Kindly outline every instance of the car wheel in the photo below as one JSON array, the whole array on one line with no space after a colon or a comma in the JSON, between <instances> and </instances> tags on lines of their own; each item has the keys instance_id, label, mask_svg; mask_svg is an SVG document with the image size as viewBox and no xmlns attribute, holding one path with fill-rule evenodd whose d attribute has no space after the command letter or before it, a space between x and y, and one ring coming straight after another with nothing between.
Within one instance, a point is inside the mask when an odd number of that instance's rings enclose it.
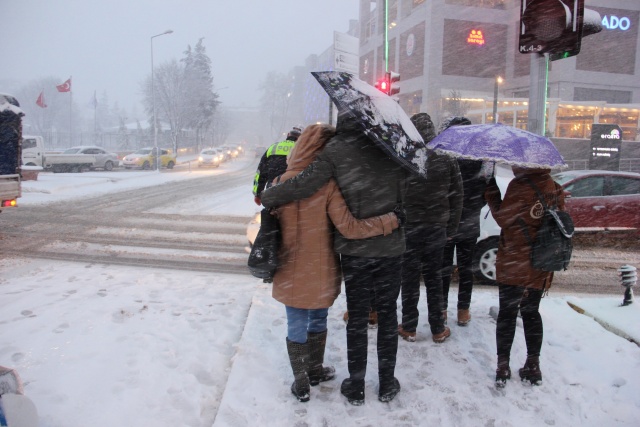
<instances>
[{"instance_id":1,"label":"car wheel","mask_svg":"<svg viewBox=\"0 0 640 427\"><path fill-rule=\"evenodd\" d=\"M142 169L145 170L149 170L150 168L150 163L147 161L145 161L142 166Z\"/></svg>"},{"instance_id":2,"label":"car wheel","mask_svg":"<svg viewBox=\"0 0 640 427\"><path fill-rule=\"evenodd\" d=\"M498 237L491 237L477 243L474 251L472 268L475 277L481 284L488 285L496 285L496 257L498 249L498 245L499 241Z\"/></svg>"},{"instance_id":3,"label":"car wheel","mask_svg":"<svg viewBox=\"0 0 640 427\"><path fill-rule=\"evenodd\" d=\"M173 169L174 166L174 162L173 161L169 161L167 165L168 170L169 169Z\"/></svg>"},{"instance_id":4,"label":"car wheel","mask_svg":"<svg viewBox=\"0 0 640 427\"><path fill-rule=\"evenodd\" d=\"M104 166L104 169L107 171L112 171L114 166L112 162L111 161L107 161Z\"/></svg>"}]
</instances>

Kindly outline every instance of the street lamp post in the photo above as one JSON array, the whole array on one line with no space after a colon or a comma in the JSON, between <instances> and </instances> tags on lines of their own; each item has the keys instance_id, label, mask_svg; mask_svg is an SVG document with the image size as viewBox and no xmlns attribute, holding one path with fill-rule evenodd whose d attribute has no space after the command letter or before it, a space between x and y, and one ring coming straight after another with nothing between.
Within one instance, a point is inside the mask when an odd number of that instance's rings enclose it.
<instances>
[{"instance_id":1,"label":"street lamp post","mask_svg":"<svg viewBox=\"0 0 640 427\"><path fill-rule=\"evenodd\" d=\"M153 51L153 38L172 33L172 30L167 30L160 34L155 35L150 38L151 42L151 72L152 94L153 125L154 127L154 139L155 159L156 171L159 171L159 154L157 138L158 130L157 131L156 108L155 98L154 79Z\"/></svg>"},{"instance_id":2,"label":"street lamp post","mask_svg":"<svg viewBox=\"0 0 640 427\"><path fill-rule=\"evenodd\" d=\"M493 110L493 124L497 124L497 115L498 95L498 85L503 82L503 81L502 77L498 76L496 76L494 85L494 89Z\"/></svg>"}]
</instances>

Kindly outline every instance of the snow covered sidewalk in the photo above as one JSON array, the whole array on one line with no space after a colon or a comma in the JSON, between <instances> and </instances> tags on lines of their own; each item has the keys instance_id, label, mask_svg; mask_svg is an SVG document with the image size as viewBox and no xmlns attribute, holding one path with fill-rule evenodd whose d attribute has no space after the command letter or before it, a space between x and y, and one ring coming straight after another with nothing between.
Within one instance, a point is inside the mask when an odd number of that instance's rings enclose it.
<instances>
[{"instance_id":1,"label":"snow covered sidewalk","mask_svg":"<svg viewBox=\"0 0 640 427\"><path fill-rule=\"evenodd\" d=\"M527 386L514 378L503 391L493 387L495 363L495 320L489 315L490 307L497 305L497 288L479 288L475 290L472 305L473 321L465 328L452 324L452 337L444 344L433 344L426 322L424 293L421 300L421 316L417 343L399 342L397 374L403 389L395 400L386 405L377 400L377 360L375 354L376 330L369 331L369 361L366 384L366 404L361 407L353 407L339 394L340 383L347 375L345 326L341 318L345 308L344 295L340 297L330 310L326 361L337 369L337 379L312 387L311 402L299 404L288 390L293 379L285 347L286 318L283 306L270 297L270 286L261 285L255 293L216 419L214 426L386 426L569 426L637 426L640 413L640 347L604 329L590 317L577 313L567 304L567 300L590 307L599 306L603 317L612 317L612 306L629 332L640 328L640 305L617 307L623 298L586 297L582 298L549 296L542 301L541 312L546 326L541 360L544 382L540 387ZM512 369L515 376L527 357L520 319L512 354Z\"/></svg>"}]
</instances>

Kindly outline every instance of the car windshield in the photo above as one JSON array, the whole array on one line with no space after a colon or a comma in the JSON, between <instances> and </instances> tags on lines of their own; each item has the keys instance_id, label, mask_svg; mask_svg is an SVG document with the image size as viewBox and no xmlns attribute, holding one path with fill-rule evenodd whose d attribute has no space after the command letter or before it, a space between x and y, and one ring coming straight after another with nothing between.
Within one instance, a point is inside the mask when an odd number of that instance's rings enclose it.
<instances>
[{"instance_id":1,"label":"car windshield","mask_svg":"<svg viewBox=\"0 0 640 427\"><path fill-rule=\"evenodd\" d=\"M217 153L213 150L204 150L206 151L202 151L201 154L206 155L213 155Z\"/></svg>"},{"instance_id":2,"label":"car windshield","mask_svg":"<svg viewBox=\"0 0 640 427\"><path fill-rule=\"evenodd\" d=\"M140 149L135 152L134 154L136 154L145 155L150 154L152 149L148 148L143 148L145 149Z\"/></svg>"},{"instance_id":3,"label":"car windshield","mask_svg":"<svg viewBox=\"0 0 640 427\"><path fill-rule=\"evenodd\" d=\"M69 148L62 153L65 154L76 154L80 152L82 150L79 148Z\"/></svg>"}]
</instances>

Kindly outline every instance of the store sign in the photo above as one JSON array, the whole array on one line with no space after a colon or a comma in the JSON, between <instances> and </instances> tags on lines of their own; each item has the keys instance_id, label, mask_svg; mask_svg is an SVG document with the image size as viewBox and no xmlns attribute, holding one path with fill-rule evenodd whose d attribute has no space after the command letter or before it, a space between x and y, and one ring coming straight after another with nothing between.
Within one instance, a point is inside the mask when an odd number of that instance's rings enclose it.
<instances>
[{"instance_id":1,"label":"store sign","mask_svg":"<svg viewBox=\"0 0 640 427\"><path fill-rule=\"evenodd\" d=\"M631 23L629 17L622 17L620 18L614 15L609 16L605 15L602 20L602 26L610 30L619 29L623 31L627 31L630 27Z\"/></svg>"},{"instance_id":2,"label":"store sign","mask_svg":"<svg viewBox=\"0 0 640 427\"><path fill-rule=\"evenodd\" d=\"M480 46L485 44L485 40L483 34L481 30L471 30L471 31L467 39L467 43L472 44L480 45Z\"/></svg>"},{"instance_id":3,"label":"store sign","mask_svg":"<svg viewBox=\"0 0 640 427\"><path fill-rule=\"evenodd\" d=\"M415 37L413 33L410 33L407 39L406 46L406 52L407 56L411 56L413 54L415 47Z\"/></svg>"},{"instance_id":4,"label":"store sign","mask_svg":"<svg viewBox=\"0 0 640 427\"><path fill-rule=\"evenodd\" d=\"M600 170L619 170L621 146L622 140L622 132L620 127L615 124L593 124L591 134L591 156L589 160L589 169Z\"/></svg>"}]
</instances>

